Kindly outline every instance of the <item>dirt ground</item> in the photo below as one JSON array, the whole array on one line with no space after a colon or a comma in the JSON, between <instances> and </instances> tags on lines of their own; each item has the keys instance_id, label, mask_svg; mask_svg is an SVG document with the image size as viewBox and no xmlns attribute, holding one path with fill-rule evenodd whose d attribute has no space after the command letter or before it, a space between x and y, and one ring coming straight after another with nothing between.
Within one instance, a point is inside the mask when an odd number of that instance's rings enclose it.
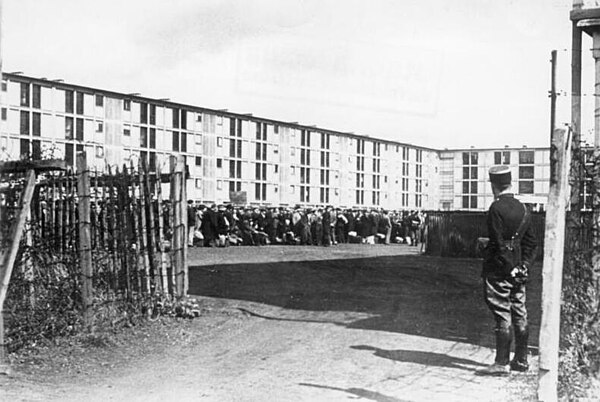
<instances>
[{"instance_id":1,"label":"dirt ground","mask_svg":"<svg viewBox=\"0 0 600 402\"><path fill-rule=\"evenodd\" d=\"M0 377L0 400L23 401L63 400L68 401L338 401L353 400L376 401L508 401L535 400L537 338L539 329L540 266L536 267L529 289L528 302L531 315L532 372L501 378L474 376L474 370L493 360L492 318L482 301L478 260L446 259L418 255L415 249L404 245L343 245L328 248L291 246L245 247L222 249L191 248L190 294L196 296L202 307L202 316L193 320L163 319L151 325L141 325L111 336L64 341L13 357L13 375Z\"/></svg>"}]
</instances>

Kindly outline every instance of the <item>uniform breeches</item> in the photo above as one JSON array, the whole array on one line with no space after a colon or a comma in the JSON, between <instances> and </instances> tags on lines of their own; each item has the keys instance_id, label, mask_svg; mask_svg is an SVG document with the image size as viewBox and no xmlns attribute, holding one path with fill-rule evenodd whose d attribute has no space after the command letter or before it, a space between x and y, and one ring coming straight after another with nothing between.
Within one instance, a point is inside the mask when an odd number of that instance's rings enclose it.
<instances>
[{"instance_id":1,"label":"uniform breeches","mask_svg":"<svg viewBox=\"0 0 600 402\"><path fill-rule=\"evenodd\" d=\"M496 325L495 331L506 330L513 326L516 333L527 331L526 289L524 284L514 284L505 279L497 279L492 277L484 278L484 296L487 305L494 316Z\"/></svg>"}]
</instances>

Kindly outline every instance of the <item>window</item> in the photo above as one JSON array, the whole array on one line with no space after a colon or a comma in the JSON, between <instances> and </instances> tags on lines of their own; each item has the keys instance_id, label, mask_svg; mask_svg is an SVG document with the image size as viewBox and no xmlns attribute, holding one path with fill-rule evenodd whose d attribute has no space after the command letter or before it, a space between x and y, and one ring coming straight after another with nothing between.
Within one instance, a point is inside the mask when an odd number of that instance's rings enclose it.
<instances>
[{"instance_id":1,"label":"window","mask_svg":"<svg viewBox=\"0 0 600 402\"><path fill-rule=\"evenodd\" d=\"M172 110L172 127L175 128L179 128L180 124L179 115L180 111L178 110L180 109L174 108Z\"/></svg>"},{"instance_id":2,"label":"window","mask_svg":"<svg viewBox=\"0 0 600 402\"><path fill-rule=\"evenodd\" d=\"M186 129L187 129L187 111L185 110L181 110L181 127L179 128Z\"/></svg>"},{"instance_id":3,"label":"window","mask_svg":"<svg viewBox=\"0 0 600 402\"><path fill-rule=\"evenodd\" d=\"M141 127L140 134L140 147L147 148L148 146L148 132L146 127Z\"/></svg>"},{"instance_id":4,"label":"window","mask_svg":"<svg viewBox=\"0 0 600 402\"><path fill-rule=\"evenodd\" d=\"M499 165L501 164L508 165L510 164L510 151L498 151L494 152L494 164Z\"/></svg>"},{"instance_id":5,"label":"window","mask_svg":"<svg viewBox=\"0 0 600 402\"><path fill-rule=\"evenodd\" d=\"M534 190L533 181L529 180L530 181L519 181L519 194L533 194Z\"/></svg>"},{"instance_id":6,"label":"window","mask_svg":"<svg viewBox=\"0 0 600 402\"><path fill-rule=\"evenodd\" d=\"M534 164L534 151L520 151L519 154L519 164Z\"/></svg>"},{"instance_id":7,"label":"window","mask_svg":"<svg viewBox=\"0 0 600 402\"><path fill-rule=\"evenodd\" d=\"M79 118L75 120L76 125L75 132L75 136L77 140L83 141L84 137L84 123L83 119Z\"/></svg>"},{"instance_id":8,"label":"window","mask_svg":"<svg viewBox=\"0 0 600 402\"><path fill-rule=\"evenodd\" d=\"M223 138L221 137L217 137L217 147L222 147L223 145Z\"/></svg>"},{"instance_id":9,"label":"window","mask_svg":"<svg viewBox=\"0 0 600 402\"><path fill-rule=\"evenodd\" d=\"M149 123L152 125L156 125L156 105L150 105L150 119Z\"/></svg>"},{"instance_id":10,"label":"window","mask_svg":"<svg viewBox=\"0 0 600 402\"><path fill-rule=\"evenodd\" d=\"M196 120L198 122L202 122L202 113L197 113Z\"/></svg>"},{"instance_id":11,"label":"window","mask_svg":"<svg viewBox=\"0 0 600 402\"><path fill-rule=\"evenodd\" d=\"M77 92L76 99L76 113L81 115L84 114L84 94L80 92Z\"/></svg>"},{"instance_id":12,"label":"window","mask_svg":"<svg viewBox=\"0 0 600 402\"><path fill-rule=\"evenodd\" d=\"M197 145L201 145L202 143L202 135L200 134L196 134L195 137L195 142Z\"/></svg>"},{"instance_id":13,"label":"window","mask_svg":"<svg viewBox=\"0 0 600 402\"><path fill-rule=\"evenodd\" d=\"M71 117L65 117L65 138L68 139L73 139L73 118Z\"/></svg>"},{"instance_id":14,"label":"window","mask_svg":"<svg viewBox=\"0 0 600 402\"><path fill-rule=\"evenodd\" d=\"M196 156L195 159L195 165L197 166L201 166L202 164L202 157L198 156Z\"/></svg>"},{"instance_id":15,"label":"window","mask_svg":"<svg viewBox=\"0 0 600 402\"><path fill-rule=\"evenodd\" d=\"M32 158L35 160L40 160L41 158L41 141L39 140L33 140L32 143Z\"/></svg>"},{"instance_id":16,"label":"window","mask_svg":"<svg viewBox=\"0 0 600 402\"><path fill-rule=\"evenodd\" d=\"M2 81L1 86L1 90L4 92L8 91L7 90L7 83L6 81Z\"/></svg>"},{"instance_id":17,"label":"window","mask_svg":"<svg viewBox=\"0 0 600 402\"><path fill-rule=\"evenodd\" d=\"M195 179L195 188L199 189L202 188L202 179Z\"/></svg>"},{"instance_id":18,"label":"window","mask_svg":"<svg viewBox=\"0 0 600 402\"><path fill-rule=\"evenodd\" d=\"M96 149L96 158L104 158L104 148L101 146L96 146L95 151Z\"/></svg>"},{"instance_id":19,"label":"window","mask_svg":"<svg viewBox=\"0 0 600 402\"><path fill-rule=\"evenodd\" d=\"M73 166L74 162L74 145L72 144L67 143L66 145L65 143L65 160L68 165Z\"/></svg>"},{"instance_id":20,"label":"window","mask_svg":"<svg viewBox=\"0 0 600 402\"><path fill-rule=\"evenodd\" d=\"M21 111L20 114L20 134L25 135L29 135L30 131L29 129L29 125L30 121L29 112L25 111Z\"/></svg>"},{"instance_id":21,"label":"window","mask_svg":"<svg viewBox=\"0 0 600 402\"><path fill-rule=\"evenodd\" d=\"M41 86L39 85L35 85L35 83L32 87L32 107L35 108L39 109L41 106Z\"/></svg>"},{"instance_id":22,"label":"window","mask_svg":"<svg viewBox=\"0 0 600 402\"><path fill-rule=\"evenodd\" d=\"M180 151L183 152L187 152L187 133L183 132L180 135L180 143L181 141L180 147Z\"/></svg>"},{"instance_id":23,"label":"window","mask_svg":"<svg viewBox=\"0 0 600 402\"><path fill-rule=\"evenodd\" d=\"M131 109L131 100L127 99L124 99L123 102L123 109L126 111L130 111Z\"/></svg>"},{"instance_id":24,"label":"window","mask_svg":"<svg viewBox=\"0 0 600 402\"><path fill-rule=\"evenodd\" d=\"M97 122L96 125L96 132L101 133L103 132L103 123L101 122Z\"/></svg>"},{"instance_id":25,"label":"window","mask_svg":"<svg viewBox=\"0 0 600 402\"><path fill-rule=\"evenodd\" d=\"M180 146L179 148L180 143L179 138L179 132L173 132L172 135L172 150L178 152L180 151Z\"/></svg>"},{"instance_id":26,"label":"window","mask_svg":"<svg viewBox=\"0 0 600 402\"><path fill-rule=\"evenodd\" d=\"M30 107L30 102L29 85L28 83L21 83L20 86L20 106Z\"/></svg>"},{"instance_id":27,"label":"window","mask_svg":"<svg viewBox=\"0 0 600 402\"><path fill-rule=\"evenodd\" d=\"M154 128L150 128L149 133L149 148L155 149L156 147L156 129Z\"/></svg>"},{"instance_id":28,"label":"window","mask_svg":"<svg viewBox=\"0 0 600 402\"><path fill-rule=\"evenodd\" d=\"M65 91L65 112L68 113L73 113L74 109L74 95L73 91Z\"/></svg>"},{"instance_id":29,"label":"window","mask_svg":"<svg viewBox=\"0 0 600 402\"><path fill-rule=\"evenodd\" d=\"M101 107L103 107L104 99L103 95L97 94L95 96L95 102L96 106Z\"/></svg>"},{"instance_id":30,"label":"window","mask_svg":"<svg viewBox=\"0 0 600 402\"><path fill-rule=\"evenodd\" d=\"M218 168L222 168L222 160L221 158L217 158L216 161L216 167Z\"/></svg>"},{"instance_id":31,"label":"window","mask_svg":"<svg viewBox=\"0 0 600 402\"><path fill-rule=\"evenodd\" d=\"M1 111L1 119L4 121L8 120L7 119L7 108L2 108Z\"/></svg>"},{"instance_id":32,"label":"window","mask_svg":"<svg viewBox=\"0 0 600 402\"><path fill-rule=\"evenodd\" d=\"M124 128L123 131L123 135L128 137L132 134L131 133L130 129Z\"/></svg>"},{"instance_id":33,"label":"window","mask_svg":"<svg viewBox=\"0 0 600 402\"><path fill-rule=\"evenodd\" d=\"M278 125L274 125L274 132L275 134L279 134L279 127Z\"/></svg>"},{"instance_id":34,"label":"window","mask_svg":"<svg viewBox=\"0 0 600 402\"><path fill-rule=\"evenodd\" d=\"M520 166L519 169L519 179L533 179L534 177L534 166Z\"/></svg>"},{"instance_id":35,"label":"window","mask_svg":"<svg viewBox=\"0 0 600 402\"><path fill-rule=\"evenodd\" d=\"M147 124L148 122L148 104L146 103L140 103L140 123L143 124Z\"/></svg>"},{"instance_id":36,"label":"window","mask_svg":"<svg viewBox=\"0 0 600 402\"><path fill-rule=\"evenodd\" d=\"M42 129L41 125L42 123L41 118L42 116L38 113L32 113L31 128L31 134L37 137L39 137L42 133Z\"/></svg>"},{"instance_id":37,"label":"window","mask_svg":"<svg viewBox=\"0 0 600 402\"><path fill-rule=\"evenodd\" d=\"M223 186L223 182L222 180L218 180L217 183L217 190L222 190Z\"/></svg>"}]
</instances>

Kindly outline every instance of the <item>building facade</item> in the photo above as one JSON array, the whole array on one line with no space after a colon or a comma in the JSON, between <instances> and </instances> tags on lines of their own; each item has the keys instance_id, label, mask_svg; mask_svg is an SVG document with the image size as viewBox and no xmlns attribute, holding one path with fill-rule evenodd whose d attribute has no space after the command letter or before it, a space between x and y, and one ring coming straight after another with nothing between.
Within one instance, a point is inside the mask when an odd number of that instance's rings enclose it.
<instances>
[{"instance_id":1,"label":"building facade","mask_svg":"<svg viewBox=\"0 0 600 402\"><path fill-rule=\"evenodd\" d=\"M536 205L545 204L549 180L549 148L439 150L332 130L155 99L15 74L3 74L1 101L0 159L39 158L62 158L73 166L77 152L86 151L88 166L101 170L108 166L137 166L142 158L152 170L167 170L170 155L184 155L189 171L188 198L207 203L223 203L234 199L247 204L264 206L327 205L412 210L416 209L483 210L491 203L492 197L487 178L487 170L493 163L509 164L518 183L519 196L525 201Z\"/></svg>"}]
</instances>

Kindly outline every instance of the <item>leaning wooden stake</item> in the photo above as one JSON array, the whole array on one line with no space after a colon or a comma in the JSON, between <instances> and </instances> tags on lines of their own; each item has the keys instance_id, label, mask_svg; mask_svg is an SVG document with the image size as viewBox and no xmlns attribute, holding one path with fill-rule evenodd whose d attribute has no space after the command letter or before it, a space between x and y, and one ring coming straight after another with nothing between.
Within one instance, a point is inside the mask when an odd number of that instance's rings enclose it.
<instances>
[{"instance_id":1,"label":"leaning wooden stake","mask_svg":"<svg viewBox=\"0 0 600 402\"><path fill-rule=\"evenodd\" d=\"M93 285L92 281L93 271L92 258L91 235L90 190L90 183L89 172L87 169L86 156L85 152L77 153L77 183L78 205L79 222L78 226L79 236L79 255L82 287L81 291L83 307L83 314L84 324L87 326L91 325L91 308L93 301Z\"/></svg>"},{"instance_id":2,"label":"leaning wooden stake","mask_svg":"<svg viewBox=\"0 0 600 402\"><path fill-rule=\"evenodd\" d=\"M557 400L558 363L561 293L564 252L566 208L569 192L567 184L567 175L569 167L568 158L570 154L569 143L564 129L555 129L553 135L551 149L551 170L550 187L546 215L544 247L542 305L542 314L539 343L540 353L538 393L539 400L545 402L553 402Z\"/></svg>"},{"instance_id":3,"label":"leaning wooden stake","mask_svg":"<svg viewBox=\"0 0 600 402\"><path fill-rule=\"evenodd\" d=\"M26 185L21 199L21 203L18 216L16 220L12 225L7 241L7 247L0 250L0 260L2 264L0 267L0 358L0 372L7 372L6 365L6 359L4 339L4 312L3 308L14 264L17 254L27 216L29 215L31 202L35 185L35 174L34 170L28 170L26 174Z\"/></svg>"}]
</instances>

